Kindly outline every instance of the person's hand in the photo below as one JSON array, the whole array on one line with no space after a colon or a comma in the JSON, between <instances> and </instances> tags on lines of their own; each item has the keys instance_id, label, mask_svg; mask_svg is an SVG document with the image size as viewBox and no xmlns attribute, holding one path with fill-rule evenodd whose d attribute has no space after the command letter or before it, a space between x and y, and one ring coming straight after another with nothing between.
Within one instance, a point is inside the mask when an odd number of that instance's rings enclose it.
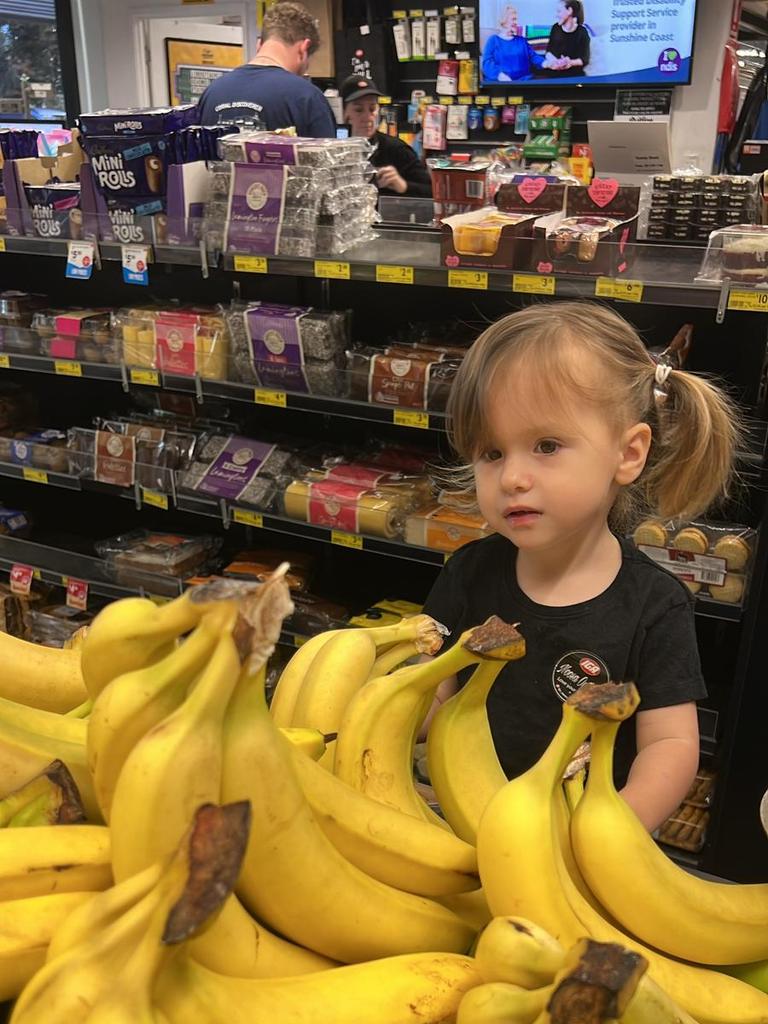
<instances>
[{"instance_id":1,"label":"person's hand","mask_svg":"<svg viewBox=\"0 0 768 1024\"><path fill-rule=\"evenodd\" d=\"M404 194L407 190L408 186L406 181L398 172L394 166L388 165L378 169L377 174L377 183L379 187L392 190L400 194Z\"/></svg>"},{"instance_id":2,"label":"person's hand","mask_svg":"<svg viewBox=\"0 0 768 1024\"><path fill-rule=\"evenodd\" d=\"M497 81L502 82L510 82L514 80L507 74L503 72L499 72L497 77Z\"/></svg>"},{"instance_id":3,"label":"person's hand","mask_svg":"<svg viewBox=\"0 0 768 1024\"><path fill-rule=\"evenodd\" d=\"M572 66L572 62L570 58L564 56L557 61L556 66L557 69L560 70L570 69Z\"/></svg>"}]
</instances>

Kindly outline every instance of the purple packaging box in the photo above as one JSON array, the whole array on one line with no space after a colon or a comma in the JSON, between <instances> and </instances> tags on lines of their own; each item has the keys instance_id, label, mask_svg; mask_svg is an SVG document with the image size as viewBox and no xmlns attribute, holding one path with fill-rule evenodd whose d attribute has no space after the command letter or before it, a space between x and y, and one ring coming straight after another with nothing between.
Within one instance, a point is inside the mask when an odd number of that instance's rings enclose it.
<instances>
[{"instance_id":1,"label":"purple packaging box","mask_svg":"<svg viewBox=\"0 0 768 1024\"><path fill-rule=\"evenodd\" d=\"M305 393L309 390L304 368L304 356L301 338L301 320L308 310L288 307L278 308L263 305L245 311L245 325L251 348L251 361L255 372L261 384L267 388Z\"/></svg>"},{"instance_id":2,"label":"purple packaging box","mask_svg":"<svg viewBox=\"0 0 768 1024\"><path fill-rule=\"evenodd\" d=\"M105 110L81 115L79 119L79 127L83 136L116 135L126 136L137 135L162 135L197 123L197 104L190 104L173 107L142 109Z\"/></svg>"},{"instance_id":3,"label":"purple packaging box","mask_svg":"<svg viewBox=\"0 0 768 1024\"><path fill-rule=\"evenodd\" d=\"M273 255L277 252L282 221L286 175L287 167L263 167L244 164L234 164L231 179L227 222L225 228L225 247L229 251L259 255Z\"/></svg>"},{"instance_id":4,"label":"purple packaging box","mask_svg":"<svg viewBox=\"0 0 768 1024\"><path fill-rule=\"evenodd\" d=\"M237 500L259 472L266 459L272 454L275 446L232 434L228 439L224 449L210 466L196 488L198 491L231 501Z\"/></svg>"},{"instance_id":5,"label":"purple packaging box","mask_svg":"<svg viewBox=\"0 0 768 1024\"><path fill-rule=\"evenodd\" d=\"M144 196L165 194L166 160L166 144L164 138L155 136L134 136L125 138L119 137L88 137L83 144L91 166L97 189L106 196Z\"/></svg>"},{"instance_id":6,"label":"purple packaging box","mask_svg":"<svg viewBox=\"0 0 768 1024\"><path fill-rule=\"evenodd\" d=\"M42 238L82 239L82 212L80 208L80 183L42 185L40 186L26 185L25 189L32 229L35 235Z\"/></svg>"}]
</instances>

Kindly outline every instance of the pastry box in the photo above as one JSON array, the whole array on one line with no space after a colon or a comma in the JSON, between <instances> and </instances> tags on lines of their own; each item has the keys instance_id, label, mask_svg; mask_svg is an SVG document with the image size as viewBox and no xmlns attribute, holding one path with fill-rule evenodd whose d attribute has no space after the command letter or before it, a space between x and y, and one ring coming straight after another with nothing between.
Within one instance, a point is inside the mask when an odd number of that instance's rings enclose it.
<instances>
[{"instance_id":1,"label":"pastry box","mask_svg":"<svg viewBox=\"0 0 768 1024\"><path fill-rule=\"evenodd\" d=\"M132 581L140 584L142 574L162 575L182 578L200 570L218 551L222 543L221 539L211 536L191 537L139 529L97 542L95 546L98 553L116 573L118 581L130 585Z\"/></svg>"},{"instance_id":2,"label":"pastry box","mask_svg":"<svg viewBox=\"0 0 768 1024\"><path fill-rule=\"evenodd\" d=\"M425 509L421 509L408 516L405 525L405 542L446 552L453 552L468 542L488 536L493 532L481 515L471 515L438 503Z\"/></svg>"},{"instance_id":3,"label":"pastry box","mask_svg":"<svg viewBox=\"0 0 768 1024\"><path fill-rule=\"evenodd\" d=\"M112 323L117 336L122 341L122 360L127 366L157 369L170 375L199 376L204 379L222 380L227 378L228 362L228 338L223 318L216 308L180 308L176 309L122 309L113 314Z\"/></svg>"}]
</instances>

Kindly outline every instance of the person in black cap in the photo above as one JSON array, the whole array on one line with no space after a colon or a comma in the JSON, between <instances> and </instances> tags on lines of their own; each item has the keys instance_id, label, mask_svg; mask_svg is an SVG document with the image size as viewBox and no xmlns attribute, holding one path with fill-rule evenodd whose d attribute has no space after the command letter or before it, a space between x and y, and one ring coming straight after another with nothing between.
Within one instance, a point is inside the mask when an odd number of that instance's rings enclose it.
<instances>
[{"instance_id":1,"label":"person in black cap","mask_svg":"<svg viewBox=\"0 0 768 1024\"><path fill-rule=\"evenodd\" d=\"M431 198L432 190L430 174L420 161L414 150L401 140L378 131L379 113L378 97L382 94L373 81L352 74L342 82L339 90L343 105L345 123L349 123L351 136L368 138L374 148L370 159L377 172L376 182L381 194Z\"/></svg>"}]
</instances>

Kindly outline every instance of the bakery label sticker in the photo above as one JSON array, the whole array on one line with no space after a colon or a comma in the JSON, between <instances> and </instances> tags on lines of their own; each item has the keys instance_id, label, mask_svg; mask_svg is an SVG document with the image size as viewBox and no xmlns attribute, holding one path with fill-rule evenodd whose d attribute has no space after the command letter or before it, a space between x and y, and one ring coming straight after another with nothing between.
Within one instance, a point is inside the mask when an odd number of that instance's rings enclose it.
<instances>
[{"instance_id":1,"label":"bakery label sticker","mask_svg":"<svg viewBox=\"0 0 768 1024\"><path fill-rule=\"evenodd\" d=\"M683 581L722 586L725 581L727 569L726 559L709 555L705 555L675 548L664 548L646 545L638 545L638 549Z\"/></svg>"},{"instance_id":2,"label":"bakery label sticker","mask_svg":"<svg viewBox=\"0 0 768 1024\"><path fill-rule=\"evenodd\" d=\"M135 479L135 438L108 431L96 431L94 479L99 482L124 487L133 486Z\"/></svg>"},{"instance_id":3,"label":"bakery label sticker","mask_svg":"<svg viewBox=\"0 0 768 1024\"><path fill-rule=\"evenodd\" d=\"M68 246L68 252L65 276L68 278L84 280L90 279L93 270L94 258L94 243L89 242L69 241Z\"/></svg>"},{"instance_id":4,"label":"bakery label sticker","mask_svg":"<svg viewBox=\"0 0 768 1024\"><path fill-rule=\"evenodd\" d=\"M552 685L559 699L564 702L586 683L606 683L610 681L610 673L604 661L591 652L577 650L569 652L560 657L554 667L552 675Z\"/></svg>"},{"instance_id":5,"label":"bakery label sticker","mask_svg":"<svg viewBox=\"0 0 768 1024\"><path fill-rule=\"evenodd\" d=\"M75 579L70 577L67 581L66 600L66 606L74 609L83 611L87 610L88 594L89 586L87 582Z\"/></svg>"},{"instance_id":6,"label":"bakery label sticker","mask_svg":"<svg viewBox=\"0 0 768 1024\"><path fill-rule=\"evenodd\" d=\"M34 571L32 567L17 563L12 566L10 572L10 588L12 593L19 595L26 596L30 594Z\"/></svg>"},{"instance_id":7,"label":"bakery label sticker","mask_svg":"<svg viewBox=\"0 0 768 1024\"><path fill-rule=\"evenodd\" d=\"M123 279L125 283L144 286L148 286L148 261L149 255L147 247L137 246L122 246L122 257Z\"/></svg>"}]
</instances>

